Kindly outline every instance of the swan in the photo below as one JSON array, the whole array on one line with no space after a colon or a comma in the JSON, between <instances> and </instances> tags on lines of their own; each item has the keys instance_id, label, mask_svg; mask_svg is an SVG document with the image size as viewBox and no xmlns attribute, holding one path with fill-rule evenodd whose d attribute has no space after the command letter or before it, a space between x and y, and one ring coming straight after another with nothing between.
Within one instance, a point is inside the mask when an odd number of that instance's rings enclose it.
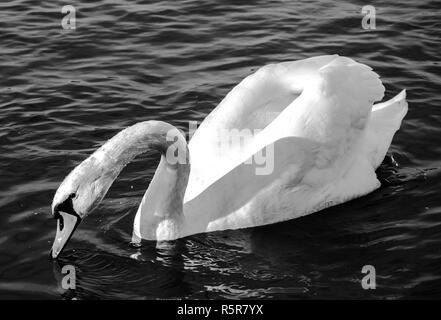
<instances>
[{"instance_id":1,"label":"swan","mask_svg":"<svg viewBox=\"0 0 441 320\"><path fill-rule=\"evenodd\" d=\"M118 133L72 170L57 189L52 202L52 213L57 220L57 229L52 251L53 259L59 255L82 220L99 205L108 190L123 168L138 155L151 149L161 152L161 160L135 215L132 242L139 242L143 239L165 241L205 232L252 227L294 219L367 194L381 186L375 171L383 160L394 136L407 112L406 90L386 102L375 104L383 98L385 89L378 75L369 67L346 57L335 55L325 55L302 60L272 64L263 67L239 83L203 121L188 143L179 129L165 122L152 120L137 123Z\"/></svg>"}]
</instances>

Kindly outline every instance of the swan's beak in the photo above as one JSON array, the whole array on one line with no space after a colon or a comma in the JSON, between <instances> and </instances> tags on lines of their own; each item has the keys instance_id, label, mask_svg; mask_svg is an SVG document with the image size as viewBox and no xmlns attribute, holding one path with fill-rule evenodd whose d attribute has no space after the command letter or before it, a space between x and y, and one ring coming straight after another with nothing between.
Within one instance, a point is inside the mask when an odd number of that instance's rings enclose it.
<instances>
[{"instance_id":1,"label":"swan's beak","mask_svg":"<svg viewBox=\"0 0 441 320\"><path fill-rule=\"evenodd\" d=\"M52 248L51 255L53 259L57 258L64 248L68 242L77 227L80 223L81 219L78 215L67 213L62 211L58 211L55 215L57 222L57 229L56 234Z\"/></svg>"}]
</instances>

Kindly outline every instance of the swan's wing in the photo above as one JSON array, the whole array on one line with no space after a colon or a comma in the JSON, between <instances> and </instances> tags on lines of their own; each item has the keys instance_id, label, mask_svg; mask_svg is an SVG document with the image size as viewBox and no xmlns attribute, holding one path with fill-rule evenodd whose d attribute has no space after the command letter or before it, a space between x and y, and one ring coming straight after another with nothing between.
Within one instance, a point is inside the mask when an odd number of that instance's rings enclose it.
<instances>
[{"instance_id":1,"label":"swan's wing","mask_svg":"<svg viewBox=\"0 0 441 320\"><path fill-rule=\"evenodd\" d=\"M404 90L393 98L385 102L374 105L370 119L366 129L366 134L364 146L367 157L370 162L375 169L381 164L388 150L395 132L399 129L402 121L408 110L408 105L406 99L406 92Z\"/></svg>"},{"instance_id":2,"label":"swan's wing","mask_svg":"<svg viewBox=\"0 0 441 320\"><path fill-rule=\"evenodd\" d=\"M327 146L320 158L322 159L322 166L326 167L338 158L346 158L351 155L360 144L360 140L363 136L371 114L373 103L383 98L384 88L378 75L369 67L344 57L339 57L319 70L316 79L312 79L305 88L298 100L303 109L297 124L299 132L304 136Z\"/></svg>"},{"instance_id":3,"label":"swan's wing","mask_svg":"<svg viewBox=\"0 0 441 320\"><path fill-rule=\"evenodd\" d=\"M277 193L268 195L267 189L274 190L274 186L281 191L290 190L301 184L305 175L315 168L316 156L322 147L321 145L305 138L293 137L286 137L266 146L242 163L238 165L206 188L197 196L184 204L184 212L187 216L188 221L192 221L195 228L199 230L204 229L211 223L217 220L224 221L224 227L220 226L218 230L223 229L233 229L246 226L264 224L263 220L274 218L261 216L258 212L247 212L246 207L260 197L270 196L272 198L277 197ZM260 218L259 222L249 220Z\"/></svg>"},{"instance_id":4,"label":"swan's wing","mask_svg":"<svg viewBox=\"0 0 441 320\"><path fill-rule=\"evenodd\" d=\"M192 166L189 183L186 194L186 199L190 199L201 191L217 178L222 175L226 167L230 168L236 164L225 165L237 150L235 145L227 145L221 140L233 130L237 130L241 134L255 133L266 126L278 116L282 110L298 97L308 79L314 75L322 67L335 59L338 55L327 55L291 62L284 62L265 66L239 83L206 118L201 124L191 139L189 144Z\"/></svg>"},{"instance_id":5,"label":"swan's wing","mask_svg":"<svg viewBox=\"0 0 441 320\"><path fill-rule=\"evenodd\" d=\"M303 89L306 80L316 73L322 67L335 59L338 55L325 55L297 61L293 61L267 65L259 69L254 73L248 76L232 89L215 109L205 118L192 138L189 145L195 149L206 144L213 145L212 141L209 141L213 136L218 134L220 129L240 129L244 128L251 129L262 129L299 95Z\"/></svg>"}]
</instances>

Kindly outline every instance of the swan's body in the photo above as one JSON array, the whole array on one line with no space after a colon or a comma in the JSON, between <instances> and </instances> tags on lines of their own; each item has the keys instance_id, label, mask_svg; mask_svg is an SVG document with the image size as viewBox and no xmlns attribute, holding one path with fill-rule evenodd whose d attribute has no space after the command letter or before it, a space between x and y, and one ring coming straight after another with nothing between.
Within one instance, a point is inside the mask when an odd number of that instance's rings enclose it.
<instances>
[{"instance_id":1,"label":"swan's body","mask_svg":"<svg viewBox=\"0 0 441 320\"><path fill-rule=\"evenodd\" d=\"M73 189L92 183L100 186L94 199L81 199L77 205L73 195L70 208L80 218L95 207L125 164L149 146L162 150L163 156L153 179L141 202L135 218L133 239L170 240L201 232L252 227L296 218L369 193L380 186L375 171L385 156L394 134L399 128L407 109L404 91L389 101L373 106L374 102L383 99L384 88L377 75L367 66L346 58L334 55L317 57L295 62L287 62L266 66L242 81L226 97L205 119L187 146L184 137L173 127L161 122L144 122L126 129L110 140L70 174L55 195L53 208L67 201L66 194L76 194ZM183 152L189 149L191 163L169 164L164 147L171 146L164 137L166 132L173 132L176 147ZM225 143L225 138L233 130L254 133L248 140ZM256 163L257 155L261 155L268 155L265 169ZM102 173L94 174L95 179L86 183L80 179L90 175L89 168Z\"/></svg>"}]
</instances>

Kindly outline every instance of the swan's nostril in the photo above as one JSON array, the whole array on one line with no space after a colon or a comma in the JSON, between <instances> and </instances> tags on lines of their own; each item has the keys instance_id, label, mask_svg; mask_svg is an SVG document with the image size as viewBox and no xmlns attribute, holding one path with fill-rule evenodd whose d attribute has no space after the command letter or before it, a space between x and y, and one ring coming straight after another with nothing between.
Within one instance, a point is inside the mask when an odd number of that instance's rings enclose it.
<instances>
[{"instance_id":1,"label":"swan's nostril","mask_svg":"<svg viewBox=\"0 0 441 320\"><path fill-rule=\"evenodd\" d=\"M62 216L60 214L58 219L59 221L59 228L61 232L64 228L64 220Z\"/></svg>"}]
</instances>

